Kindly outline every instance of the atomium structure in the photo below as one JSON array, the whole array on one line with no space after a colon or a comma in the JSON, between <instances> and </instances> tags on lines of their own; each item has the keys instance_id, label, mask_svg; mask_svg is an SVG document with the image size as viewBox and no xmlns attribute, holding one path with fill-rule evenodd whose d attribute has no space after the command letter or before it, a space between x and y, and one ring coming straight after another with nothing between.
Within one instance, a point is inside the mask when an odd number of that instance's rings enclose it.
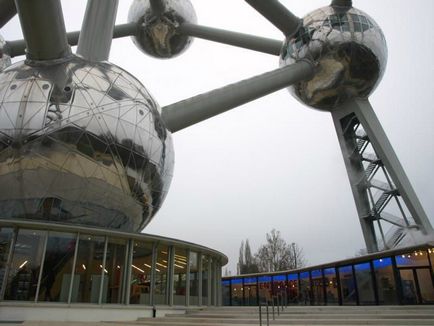
<instances>
[{"instance_id":1,"label":"atomium structure","mask_svg":"<svg viewBox=\"0 0 434 326\"><path fill-rule=\"evenodd\" d=\"M197 25L193 5L187 0L134 0L131 6L127 24L115 25L118 0L89 0L81 31L66 33L59 0L14 1L2 0L0 8L0 27L18 11L25 40L7 41L0 38L0 183L13 186L0 189L0 218L50 221L107 228L133 232L143 229L158 211L168 191L173 171L173 149L171 134L243 104L285 87L304 105L331 113L341 148L367 248L369 252L424 243L433 238L433 229L368 100L381 80L387 64L387 44L380 27L369 15L353 7L351 0L333 0L331 4L308 14L302 19L295 16L277 0L245 0L284 34L284 42ZM137 47L146 54L161 59L169 59L182 54L196 37L266 53L280 58L280 68L161 108L141 83L128 72L108 62L112 38L130 36ZM10 65L10 58L26 53L27 60ZM71 45L78 45L76 54L71 53Z\"/></svg>"}]
</instances>

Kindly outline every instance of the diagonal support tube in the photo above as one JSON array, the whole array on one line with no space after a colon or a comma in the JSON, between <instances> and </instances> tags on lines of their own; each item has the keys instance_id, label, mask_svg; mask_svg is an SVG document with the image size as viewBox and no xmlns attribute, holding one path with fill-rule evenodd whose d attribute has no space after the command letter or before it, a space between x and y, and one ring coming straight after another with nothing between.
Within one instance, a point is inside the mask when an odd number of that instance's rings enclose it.
<instances>
[{"instance_id":1,"label":"diagonal support tube","mask_svg":"<svg viewBox=\"0 0 434 326\"><path fill-rule=\"evenodd\" d=\"M280 30L287 36L289 37L295 34L298 30L301 24L301 20L293 14L284 6L277 0L244 0Z\"/></svg>"},{"instance_id":2,"label":"diagonal support tube","mask_svg":"<svg viewBox=\"0 0 434 326\"><path fill-rule=\"evenodd\" d=\"M95 62L108 60L112 41L114 27L118 5L118 0L88 0L86 11L78 43L77 53L86 59Z\"/></svg>"},{"instance_id":3,"label":"diagonal support tube","mask_svg":"<svg viewBox=\"0 0 434 326\"><path fill-rule=\"evenodd\" d=\"M283 67L215 90L166 106L162 108L162 117L168 129L172 132L176 132L241 105L259 98L303 80L310 79L314 73L314 66L311 62L303 60L288 66Z\"/></svg>"},{"instance_id":4,"label":"diagonal support tube","mask_svg":"<svg viewBox=\"0 0 434 326\"><path fill-rule=\"evenodd\" d=\"M42 60L51 60L64 58L70 54L70 48L67 42L66 33L61 5L59 0L16 0L16 5L26 45L27 58L31 60L41 61Z\"/></svg>"},{"instance_id":5,"label":"diagonal support tube","mask_svg":"<svg viewBox=\"0 0 434 326\"><path fill-rule=\"evenodd\" d=\"M229 45L235 46L269 54L279 56L280 54L283 43L280 41L261 37L214 28L188 23L184 23L178 27L177 32L184 35L200 38Z\"/></svg>"},{"instance_id":6,"label":"diagonal support tube","mask_svg":"<svg viewBox=\"0 0 434 326\"><path fill-rule=\"evenodd\" d=\"M352 0L332 0L331 6L344 7L352 8Z\"/></svg>"},{"instance_id":7,"label":"diagonal support tube","mask_svg":"<svg viewBox=\"0 0 434 326\"><path fill-rule=\"evenodd\" d=\"M153 12L158 15L164 13L166 8L165 4L163 0L150 0L150 5Z\"/></svg>"},{"instance_id":8,"label":"diagonal support tube","mask_svg":"<svg viewBox=\"0 0 434 326\"><path fill-rule=\"evenodd\" d=\"M17 13L17 11L14 0L0 0L0 28L1 28L13 18Z\"/></svg>"}]
</instances>

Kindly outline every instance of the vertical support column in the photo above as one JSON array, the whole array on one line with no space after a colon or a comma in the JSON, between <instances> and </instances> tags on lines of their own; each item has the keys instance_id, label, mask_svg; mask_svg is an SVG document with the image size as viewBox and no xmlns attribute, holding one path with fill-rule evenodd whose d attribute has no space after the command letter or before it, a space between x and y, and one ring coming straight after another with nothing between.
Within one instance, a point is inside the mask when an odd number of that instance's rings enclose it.
<instances>
[{"instance_id":1,"label":"vertical support column","mask_svg":"<svg viewBox=\"0 0 434 326\"><path fill-rule=\"evenodd\" d=\"M40 286L42 278L43 271L45 258L47 245L48 239L48 231L45 231L45 235L44 239L43 250L40 265L38 280L37 285L34 302L37 303L39 294Z\"/></svg>"},{"instance_id":2,"label":"vertical support column","mask_svg":"<svg viewBox=\"0 0 434 326\"><path fill-rule=\"evenodd\" d=\"M86 11L78 43L77 53L86 59L95 62L108 60L113 36L113 33L118 5L118 0L88 0Z\"/></svg>"},{"instance_id":3,"label":"vertical support column","mask_svg":"<svg viewBox=\"0 0 434 326\"><path fill-rule=\"evenodd\" d=\"M208 257L208 280L207 285L208 295L208 299L207 306L209 306L211 305L212 297L212 258L210 257Z\"/></svg>"},{"instance_id":4,"label":"vertical support column","mask_svg":"<svg viewBox=\"0 0 434 326\"><path fill-rule=\"evenodd\" d=\"M169 256L168 267L168 274L167 278L168 282L168 286L167 287L168 291L167 296L168 294L168 303L171 307L173 304L173 299L174 271L174 254L175 250L174 246L170 246L169 249L169 253L168 258Z\"/></svg>"},{"instance_id":5,"label":"vertical support column","mask_svg":"<svg viewBox=\"0 0 434 326\"><path fill-rule=\"evenodd\" d=\"M71 278L70 283L68 297L67 303L70 304L72 300L73 285L74 281L76 265L78 252L79 246L80 236L80 232L77 233L77 234L73 262L71 274Z\"/></svg>"},{"instance_id":6,"label":"vertical support column","mask_svg":"<svg viewBox=\"0 0 434 326\"><path fill-rule=\"evenodd\" d=\"M126 271L126 285L125 298L125 302L128 306L130 304L131 286L131 276L134 248L134 240L130 239L129 242L128 262Z\"/></svg>"},{"instance_id":7,"label":"vertical support column","mask_svg":"<svg viewBox=\"0 0 434 326\"><path fill-rule=\"evenodd\" d=\"M8 281L8 278L10 270L11 263L15 245L17 240L18 232L18 228L14 228L13 233L13 235L11 241L11 245L9 249L8 257L7 259L5 272L1 288L0 289L0 301L4 300L4 297Z\"/></svg>"},{"instance_id":8,"label":"vertical support column","mask_svg":"<svg viewBox=\"0 0 434 326\"><path fill-rule=\"evenodd\" d=\"M202 304L202 298L203 290L202 286L203 282L203 274L202 276L203 270L202 263L203 255L202 253L198 253L198 271L199 275L198 294L198 305L201 306Z\"/></svg>"},{"instance_id":9,"label":"vertical support column","mask_svg":"<svg viewBox=\"0 0 434 326\"><path fill-rule=\"evenodd\" d=\"M190 257L191 251L192 250L188 249L187 253L187 257L186 276L186 289L185 293L186 297L185 302L186 302L186 306L189 306L190 304Z\"/></svg>"},{"instance_id":10,"label":"vertical support column","mask_svg":"<svg viewBox=\"0 0 434 326\"><path fill-rule=\"evenodd\" d=\"M150 288L150 305L154 306L155 302L155 287L156 271L156 267L158 251L158 243L154 242L152 250L151 269L151 278L150 283L151 281Z\"/></svg>"},{"instance_id":11,"label":"vertical support column","mask_svg":"<svg viewBox=\"0 0 434 326\"><path fill-rule=\"evenodd\" d=\"M126 289L129 285L129 278L127 278L128 273L130 273L129 259L130 247L130 241L127 241L126 244L124 262L124 268L122 280L121 303L126 304L127 304L126 291Z\"/></svg>"},{"instance_id":12,"label":"vertical support column","mask_svg":"<svg viewBox=\"0 0 434 326\"><path fill-rule=\"evenodd\" d=\"M106 260L108 244L108 236L105 236L104 250L103 257L101 272L101 276L99 292L98 300L98 304L102 305L102 300L104 284L105 274L106 264Z\"/></svg>"}]
</instances>

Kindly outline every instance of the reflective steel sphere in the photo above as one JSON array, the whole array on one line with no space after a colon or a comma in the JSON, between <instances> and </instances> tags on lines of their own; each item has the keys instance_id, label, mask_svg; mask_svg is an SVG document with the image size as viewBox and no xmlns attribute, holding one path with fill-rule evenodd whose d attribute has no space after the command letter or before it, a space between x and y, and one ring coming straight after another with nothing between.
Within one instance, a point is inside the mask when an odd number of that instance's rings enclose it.
<instances>
[{"instance_id":1,"label":"reflective steel sphere","mask_svg":"<svg viewBox=\"0 0 434 326\"><path fill-rule=\"evenodd\" d=\"M291 92L303 103L314 108L325 110L332 110L347 100L356 97L366 98L373 92L384 74L387 61L387 45L382 31L372 18L363 12L355 8L335 7L330 6L314 11L303 18L303 26L294 37L286 40L282 51L280 63L286 65L305 58L312 60L318 64L317 73L311 80L298 83L290 88Z\"/></svg>"},{"instance_id":2,"label":"reflective steel sphere","mask_svg":"<svg viewBox=\"0 0 434 326\"><path fill-rule=\"evenodd\" d=\"M193 7L189 0L159 0L155 1L145 0L134 0L129 10L128 21L138 23L139 26L137 35L132 37L134 43L143 53L159 58L172 58L184 52L192 42L192 38L184 35L177 34L176 30L179 25L185 22L190 23L197 23L196 15ZM158 8L154 3L159 2Z\"/></svg>"},{"instance_id":3,"label":"reflective steel sphere","mask_svg":"<svg viewBox=\"0 0 434 326\"><path fill-rule=\"evenodd\" d=\"M13 65L0 74L0 218L46 220L116 229L127 231L138 231L148 223L160 207L166 195L171 181L174 161L172 140L161 119L158 105L139 81L122 69L109 63L91 63L76 57L67 62L55 65L29 66L21 62Z\"/></svg>"},{"instance_id":4,"label":"reflective steel sphere","mask_svg":"<svg viewBox=\"0 0 434 326\"><path fill-rule=\"evenodd\" d=\"M6 68L11 65L11 59L10 57L4 50L6 43L2 36L0 34L0 72L4 70Z\"/></svg>"}]
</instances>

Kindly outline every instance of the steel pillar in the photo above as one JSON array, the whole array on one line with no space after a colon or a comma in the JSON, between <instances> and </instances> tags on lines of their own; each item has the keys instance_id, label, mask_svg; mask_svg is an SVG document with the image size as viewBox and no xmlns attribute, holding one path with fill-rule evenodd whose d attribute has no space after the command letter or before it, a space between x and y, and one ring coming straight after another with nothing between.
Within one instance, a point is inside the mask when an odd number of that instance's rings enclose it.
<instances>
[{"instance_id":1,"label":"steel pillar","mask_svg":"<svg viewBox=\"0 0 434 326\"><path fill-rule=\"evenodd\" d=\"M333 119L348 175L368 252L420 244L434 239L434 232L429 220L386 135L368 100L350 100L332 113Z\"/></svg>"}]
</instances>

